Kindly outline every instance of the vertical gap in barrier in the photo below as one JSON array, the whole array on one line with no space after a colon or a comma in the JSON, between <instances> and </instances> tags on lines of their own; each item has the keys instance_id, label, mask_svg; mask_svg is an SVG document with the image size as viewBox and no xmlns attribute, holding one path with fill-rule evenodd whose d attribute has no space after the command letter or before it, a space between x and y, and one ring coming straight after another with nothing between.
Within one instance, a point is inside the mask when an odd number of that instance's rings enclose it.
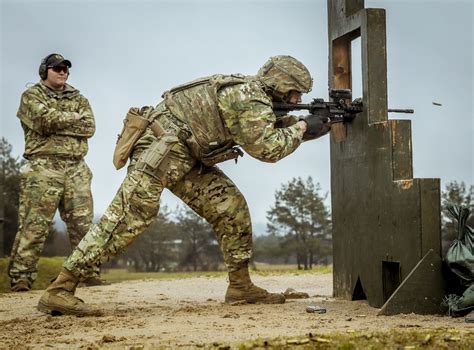
<instances>
[{"instance_id":1,"label":"vertical gap in barrier","mask_svg":"<svg viewBox=\"0 0 474 350\"><path fill-rule=\"evenodd\" d=\"M401 278L401 273L400 262L388 261L382 261L382 271L383 293L383 302L385 303L390 297L400 284L402 279Z\"/></svg>"},{"instance_id":2,"label":"vertical gap in barrier","mask_svg":"<svg viewBox=\"0 0 474 350\"><path fill-rule=\"evenodd\" d=\"M363 93L362 74L361 43L361 39L362 38L358 37L351 41L351 62L352 82L351 87L352 85L352 98L355 99L361 97Z\"/></svg>"}]
</instances>

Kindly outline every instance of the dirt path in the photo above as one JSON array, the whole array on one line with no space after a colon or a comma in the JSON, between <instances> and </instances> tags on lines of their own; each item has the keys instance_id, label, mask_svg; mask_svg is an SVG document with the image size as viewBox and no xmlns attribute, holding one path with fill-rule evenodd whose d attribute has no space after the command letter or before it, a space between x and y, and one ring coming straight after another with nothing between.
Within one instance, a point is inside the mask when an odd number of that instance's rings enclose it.
<instances>
[{"instance_id":1,"label":"dirt path","mask_svg":"<svg viewBox=\"0 0 474 350\"><path fill-rule=\"evenodd\" d=\"M105 309L105 316L99 317L78 318L69 316L53 317L41 313L34 308L42 291L12 294L0 294L0 348L28 347L35 348L62 348L127 347L132 345L149 347L164 346L197 346L214 342L225 343L263 337L287 336L352 330L378 330L413 327L434 328L453 328L474 331L474 326L464 323L464 319L435 316L403 315L387 317L376 315L378 309L371 308L364 302L350 302L332 299L332 275L305 274L262 277L256 275L253 282L272 291L283 291L289 287L308 293L311 299L292 300L282 305L243 305L233 306L222 303L227 284L223 277L204 277L175 280L152 280L123 282L107 286L78 289L78 296ZM305 312L306 305L316 304L327 308L327 314L312 314Z\"/></svg>"}]
</instances>

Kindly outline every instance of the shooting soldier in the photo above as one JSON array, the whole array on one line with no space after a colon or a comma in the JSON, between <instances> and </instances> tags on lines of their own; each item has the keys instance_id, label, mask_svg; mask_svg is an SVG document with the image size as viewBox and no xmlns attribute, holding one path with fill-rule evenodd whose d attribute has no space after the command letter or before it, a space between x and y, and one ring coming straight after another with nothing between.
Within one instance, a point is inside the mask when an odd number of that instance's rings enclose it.
<instances>
[{"instance_id":1,"label":"shooting soldier","mask_svg":"<svg viewBox=\"0 0 474 350\"><path fill-rule=\"evenodd\" d=\"M252 229L248 206L239 188L215 165L225 160L234 159L242 155L241 148L251 156L265 162L275 162L294 152L304 139L315 139L327 133L331 127L326 119L313 114L299 119L288 116L276 126L277 119L273 110L273 102L299 103L303 93L308 93L312 87L312 79L308 70L302 63L290 56L277 56L269 59L255 76L231 75L216 75L196 80L169 90L163 95L164 100L155 107L132 108L127 115L122 133L118 141L114 158L115 167L120 168L130 159L128 172L117 194L99 222L93 226L65 262L63 270L39 300L38 307L41 311L78 315L96 315L102 313L73 295L80 280L90 276L92 266L106 261L123 251L147 228L158 213L160 196L166 187L212 225L221 248L228 271L229 284L225 297L225 302L284 303L286 298L280 293L271 293L254 285L249 276L248 265L252 252Z\"/></svg>"}]
</instances>

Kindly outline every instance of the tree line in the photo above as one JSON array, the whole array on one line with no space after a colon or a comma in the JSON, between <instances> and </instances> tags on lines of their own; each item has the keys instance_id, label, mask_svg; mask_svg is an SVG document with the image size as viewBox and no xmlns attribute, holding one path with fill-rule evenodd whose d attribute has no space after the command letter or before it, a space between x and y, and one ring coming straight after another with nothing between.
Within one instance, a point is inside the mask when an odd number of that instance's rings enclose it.
<instances>
[{"instance_id":1,"label":"tree line","mask_svg":"<svg viewBox=\"0 0 474 350\"><path fill-rule=\"evenodd\" d=\"M253 237L254 245L253 261L284 264L290 263L297 264L299 269L310 269L317 264L332 264L332 236L330 211L326 204L327 193L323 193L319 183L315 183L311 177L304 179L297 177L284 184L275 192L275 201L267 212L267 228L265 233L259 232ZM110 262L106 266L132 269L136 271L204 271L224 269L222 255L212 227L204 220L187 207L180 207L173 211L164 207L150 227L136 239L126 252ZM11 156L12 147L5 138L0 139L1 181L1 189L0 230L0 255L9 255L18 226L18 200L20 188L20 169L24 162ZM474 186L468 186L462 182L453 181L447 184L442 193L442 206L449 202L466 206L474 210ZM43 256L67 256L71 250L67 236L52 225L43 252ZM442 215L442 240L444 253L456 235L456 226L443 208Z\"/></svg>"}]
</instances>

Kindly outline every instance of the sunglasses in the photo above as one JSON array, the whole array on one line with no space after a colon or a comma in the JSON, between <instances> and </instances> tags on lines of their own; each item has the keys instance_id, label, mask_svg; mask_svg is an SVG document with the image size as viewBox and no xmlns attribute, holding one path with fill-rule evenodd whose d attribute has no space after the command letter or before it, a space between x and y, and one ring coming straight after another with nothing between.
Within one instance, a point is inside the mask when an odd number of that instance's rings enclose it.
<instances>
[{"instance_id":1,"label":"sunglasses","mask_svg":"<svg viewBox=\"0 0 474 350\"><path fill-rule=\"evenodd\" d=\"M53 70L54 72L58 73L62 72L64 73L68 73L68 67L66 66L55 66L51 67L47 67Z\"/></svg>"}]
</instances>

